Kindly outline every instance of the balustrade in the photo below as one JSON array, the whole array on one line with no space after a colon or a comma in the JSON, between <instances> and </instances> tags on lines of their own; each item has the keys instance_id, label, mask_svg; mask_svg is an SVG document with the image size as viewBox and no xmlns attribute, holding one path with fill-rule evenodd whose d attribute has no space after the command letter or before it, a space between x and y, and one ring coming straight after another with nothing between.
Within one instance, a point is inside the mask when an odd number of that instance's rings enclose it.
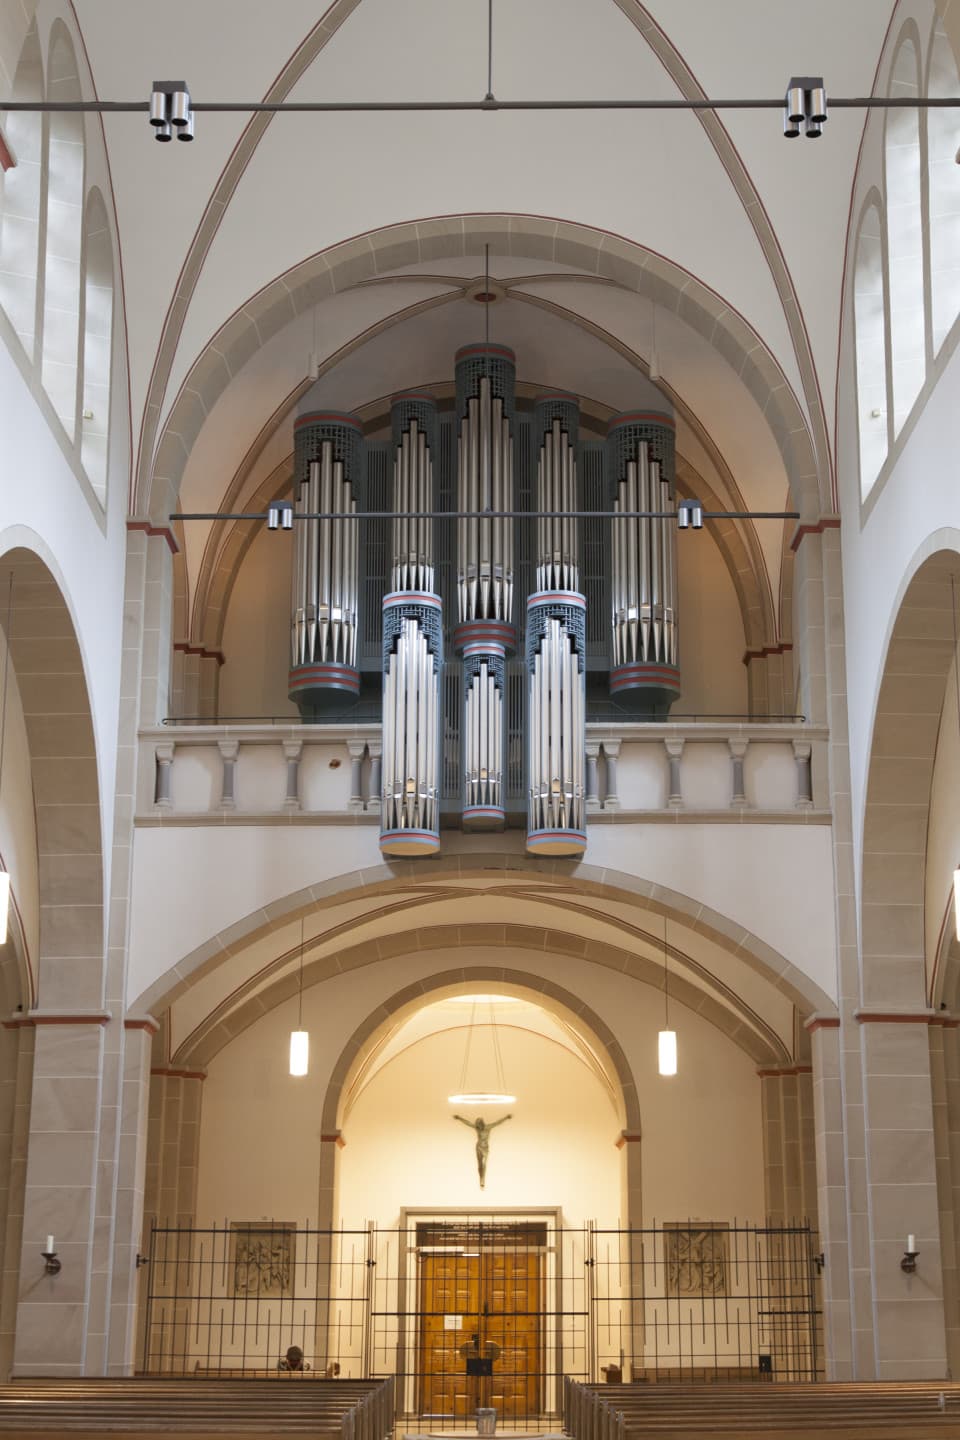
<instances>
[{"instance_id":1,"label":"balustrade","mask_svg":"<svg viewBox=\"0 0 960 1440\"><path fill-rule=\"evenodd\" d=\"M592 823L628 823L649 818L700 821L829 820L824 800L827 730L797 722L594 722L586 725L586 806ZM379 819L382 755L380 725L372 723L352 725L206 724L161 727L142 730L138 816L170 821L215 817L220 824L256 816L289 820L314 816L318 821L372 823ZM523 811L519 799L509 808Z\"/></svg>"}]
</instances>

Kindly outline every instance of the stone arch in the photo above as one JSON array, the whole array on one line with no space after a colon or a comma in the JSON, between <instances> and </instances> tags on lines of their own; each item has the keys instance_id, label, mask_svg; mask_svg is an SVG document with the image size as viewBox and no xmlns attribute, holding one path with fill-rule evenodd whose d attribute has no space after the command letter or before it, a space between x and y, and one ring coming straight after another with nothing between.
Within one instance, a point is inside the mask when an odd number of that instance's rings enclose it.
<instances>
[{"instance_id":1,"label":"stone arch","mask_svg":"<svg viewBox=\"0 0 960 1440\"><path fill-rule=\"evenodd\" d=\"M674 313L725 354L764 413L782 456L794 500L806 515L819 515L818 463L806 418L779 364L747 321L701 280L672 261L630 240L585 225L538 216L500 213L452 216L400 223L351 238L306 259L266 285L223 324L191 367L165 422L152 467L149 514L161 524L175 508L186 461L202 420L230 381L232 359L256 349L296 316L328 297L388 269L435 257L466 256L488 243L494 253L553 260L606 278Z\"/></svg>"},{"instance_id":2,"label":"stone arch","mask_svg":"<svg viewBox=\"0 0 960 1440\"><path fill-rule=\"evenodd\" d=\"M634 951L641 938L634 927L624 932L622 945L596 940L586 950L579 937L537 926L504 925L475 923L462 928L459 947L452 944L448 925L421 925L395 933L390 944L390 959L436 951L455 954L458 948L576 956L594 965L610 968L656 990L663 990L663 964ZM267 1012L295 996L300 978L289 966L299 953L299 945L276 954L269 964L236 988L187 1035L170 1058L175 1067L190 1071L205 1068L217 1053ZM752 1009L699 966L677 945L666 946L678 969L669 978L672 999L704 1018L761 1066L786 1065L792 1057L776 1032ZM334 954L311 958L306 950L301 974L305 990L337 975L380 962L384 957L376 939L342 946ZM483 978L498 981L508 973L503 967L487 966ZM710 990L724 994L727 1005L717 1003Z\"/></svg>"},{"instance_id":3,"label":"stone arch","mask_svg":"<svg viewBox=\"0 0 960 1440\"><path fill-rule=\"evenodd\" d=\"M228 946L232 950L277 931L300 916L338 901L354 890L371 897L430 879L522 872L534 878L563 882L557 889L558 898L582 895L601 900L612 896L631 901L640 908L676 919L736 956L789 998L803 1017L815 1012L835 1015L837 1009L828 995L786 957L740 925L682 892L671 890L625 872L586 864L518 854L480 851L462 854L444 854L418 861L398 861L336 876L287 895L270 906L268 911L258 908L231 927L175 961L168 970L129 1003L136 1013L165 1010L193 984L217 966Z\"/></svg>"},{"instance_id":4,"label":"stone arch","mask_svg":"<svg viewBox=\"0 0 960 1440\"><path fill-rule=\"evenodd\" d=\"M0 1201L0 1249L4 1282L0 1299L0 1369L9 1374L15 1343L23 1217L40 1212L49 1199L48 1175L35 1178L27 1162L28 1144L46 1152L63 1127L63 1093L71 1083L53 1057L62 1057L63 1024L36 1025L35 1011L58 1010L63 1018L99 1010L103 1003L103 868L99 783L94 729L83 658L67 598L56 575L40 554L19 544L0 555L0 580L14 575L9 640L11 663L21 697L33 794L39 875L38 893L39 945L32 967L32 987L25 975L0 987L0 1003L5 1020L0 1041L0 1085L13 1107L9 1129L0 1122L0 1174L5 1176ZM94 1119L88 1119L91 1181L95 1170L96 1133ZM61 1192L84 1203L78 1188ZM34 1078L34 1053L41 1068Z\"/></svg>"},{"instance_id":5,"label":"stone arch","mask_svg":"<svg viewBox=\"0 0 960 1440\"><path fill-rule=\"evenodd\" d=\"M941 530L929 538L907 570L889 632L874 711L863 825L861 899L861 1001L895 1010L922 1008L927 1002L924 955L924 870L932 775L945 688L954 656L951 575L957 571L960 536Z\"/></svg>"}]
</instances>

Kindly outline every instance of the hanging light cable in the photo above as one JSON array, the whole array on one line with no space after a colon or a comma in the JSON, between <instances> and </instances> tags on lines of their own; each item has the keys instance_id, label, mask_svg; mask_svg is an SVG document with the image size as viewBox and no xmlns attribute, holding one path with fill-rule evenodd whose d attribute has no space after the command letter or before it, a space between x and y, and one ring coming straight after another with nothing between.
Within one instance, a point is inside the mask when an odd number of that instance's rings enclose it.
<instances>
[{"instance_id":1,"label":"hanging light cable","mask_svg":"<svg viewBox=\"0 0 960 1440\"><path fill-rule=\"evenodd\" d=\"M304 923L303 916L301 919L298 982L298 1017L297 1028L291 1032L290 1041L289 1072L291 1076L300 1077L307 1075L309 1059L309 1033L302 1028Z\"/></svg>"},{"instance_id":2,"label":"hanging light cable","mask_svg":"<svg viewBox=\"0 0 960 1440\"><path fill-rule=\"evenodd\" d=\"M494 1011L494 1002L492 997L488 1003L489 1009L493 1066L495 1074L495 1087L487 1089L468 1089L469 1066L476 1025L477 1001L473 1001L458 1087L456 1092L448 1095L448 1103L479 1106L480 1105L516 1104L517 1096L507 1093L502 1056Z\"/></svg>"},{"instance_id":3,"label":"hanging light cable","mask_svg":"<svg viewBox=\"0 0 960 1440\"><path fill-rule=\"evenodd\" d=\"M2 696L0 704L0 724L3 728L0 732L0 795L2 795L2 782L3 764L7 727L7 705L12 607L13 572L11 568L9 578L7 610L4 637L4 654ZM5 870L0 870L0 944L5 944L7 939L10 892L10 874Z\"/></svg>"},{"instance_id":4,"label":"hanging light cable","mask_svg":"<svg viewBox=\"0 0 960 1440\"><path fill-rule=\"evenodd\" d=\"M958 720L958 734L960 734L960 645L958 641L956 590L955 578L951 573L951 602L953 637L955 681L955 690L957 702ZM960 940L960 865L953 872L955 923L957 939Z\"/></svg>"},{"instance_id":5,"label":"hanging light cable","mask_svg":"<svg viewBox=\"0 0 960 1440\"><path fill-rule=\"evenodd\" d=\"M672 1076L677 1074L677 1041L676 1032L669 1027L668 972L667 931L667 920L664 916L664 1028L658 1032L658 1067L660 1076Z\"/></svg>"}]
</instances>

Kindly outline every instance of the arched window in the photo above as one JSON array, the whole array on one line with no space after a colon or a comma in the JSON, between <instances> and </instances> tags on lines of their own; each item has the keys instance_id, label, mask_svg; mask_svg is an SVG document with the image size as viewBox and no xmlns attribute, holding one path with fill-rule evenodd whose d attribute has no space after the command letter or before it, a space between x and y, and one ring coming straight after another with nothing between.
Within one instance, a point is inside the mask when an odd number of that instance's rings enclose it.
<instances>
[{"instance_id":1,"label":"arched window","mask_svg":"<svg viewBox=\"0 0 960 1440\"><path fill-rule=\"evenodd\" d=\"M923 234L921 192L921 160L919 111L912 106L887 112L885 136L886 201L887 207L891 353L892 357L894 436L900 431L924 382L926 362L923 269ZM909 39L900 45L892 70L889 95L899 98L916 98L919 91L919 69L916 48Z\"/></svg>"},{"instance_id":2,"label":"arched window","mask_svg":"<svg viewBox=\"0 0 960 1440\"><path fill-rule=\"evenodd\" d=\"M862 216L855 251L854 298L857 409L859 436L861 493L865 497L875 481L888 453L888 412L886 366L887 343L882 228L880 213L874 204Z\"/></svg>"},{"instance_id":3,"label":"arched window","mask_svg":"<svg viewBox=\"0 0 960 1440\"><path fill-rule=\"evenodd\" d=\"M16 165L5 173L2 214L0 218L0 303L30 359L34 358L36 323L42 147L42 117L38 113L12 112L4 119L4 132L16 157ZM41 54L35 21L28 31L14 79L13 98L20 100L40 100L44 92Z\"/></svg>"},{"instance_id":4,"label":"arched window","mask_svg":"<svg viewBox=\"0 0 960 1440\"><path fill-rule=\"evenodd\" d=\"M960 166L956 162L958 139L956 110L932 109L927 114L933 350L936 354L960 313ZM932 97L955 97L960 91L960 77L951 44L941 26L934 31L930 52L928 94Z\"/></svg>"},{"instance_id":5,"label":"arched window","mask_svg":"<svg viewBox=\"0 0 960 1440\"><path fill-rule=\"evenodd\" d=\"M81 459L84 470L101 502L105 500L107 475L113 310L113 264L111 238L106 210L99 191L92 190L88 199L84 227L84 283Z\"/></svg>"},{"instance_id":6,"label":"arched window","mask_svg":"<svg viewBox=\"0 0 960 1440\"><path fill-rule=\"evenodd\" d=\"M48 130L46 231L43 282L42 383L70 439L76 435L84 180L84 135L82 114L50 113ZM49 51L47 95L49 99L68 100L82 98L73 46L63 25L56 26Z\"/></svg>"}]
</instances>

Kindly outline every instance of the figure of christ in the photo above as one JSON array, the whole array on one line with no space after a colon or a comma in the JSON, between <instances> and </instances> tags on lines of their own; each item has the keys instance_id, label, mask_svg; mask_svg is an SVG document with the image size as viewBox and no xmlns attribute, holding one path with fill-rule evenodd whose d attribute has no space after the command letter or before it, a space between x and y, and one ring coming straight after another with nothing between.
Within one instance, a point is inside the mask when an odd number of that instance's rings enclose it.
<instances>
[{"instance_id":1,"label":"figure of christ","mask_svg":"<svg viewBox=\"0 0 960 1440\"><path fill-rule=\"evenodd\" d=\"M474 1122L457 1115L451 1117L475 1131L476 1135L476 1154L478 1171L481 1188L485 1188L485 1179L490 1143L490 1132L499 1125L512 1118L511 1113L494 1122L489 1123L479 1116Z\"/></svg>"}]
</instances>

